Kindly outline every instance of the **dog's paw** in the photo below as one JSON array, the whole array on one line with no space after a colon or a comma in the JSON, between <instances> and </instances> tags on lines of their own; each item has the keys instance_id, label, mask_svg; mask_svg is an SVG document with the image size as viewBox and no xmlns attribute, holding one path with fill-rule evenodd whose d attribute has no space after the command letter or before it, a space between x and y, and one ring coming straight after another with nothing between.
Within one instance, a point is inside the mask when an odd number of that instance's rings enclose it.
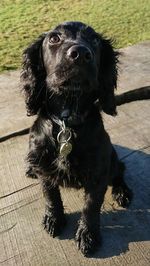
<instances>
[{"instance_id":1,"label":"dog's paw","mask_svg":"<svg viewBox=\"0 0 150 266\"><path fill-rule=\"evenodd\" d=\"M96 232L93 232L87 228L89 227L83 223L80 223L75 236L75 240L77 244L78 249L82 252L84 256L88 256L94 253L97 249L100 244L100 234Z\"/></svg>"},{"instance_id":2,"label":"dog's paw","mask_svg":"<svg viewBox=\"0 0 150 266\"><path fill-rule=\"evenodd\" d=\"M26 170L26 177L30 178L37 179L38 177L34 172L32 169L33 168L30 168Z\"/></svg>"},{"instance_id":3,"label":"dog's paw","mask_svg":"<svg viewBox=\"0 0 150 266\"><path fill-rule=\"evenodd\" d=\"M43 218L42 225L43 223L44 228L53 238L60 235L64 228L66 223L66 220L64 215L58 216L57 217L51 212L46 212Z\"/></svg>"},{"instance_id":4,"label":"dog's paw","mask_svg":"<svg viewBox=\"0 0 150 266\"><path fill-rule=\"evenodd\" d=\"M132 200L133 196L133 194L131 190L125 185L126 186L122 185L124 186L113 187L112 193L113 197L113 199L117 201L118 205L124 208L130 207L129 206Z\"/></svg>"}]
</instances>

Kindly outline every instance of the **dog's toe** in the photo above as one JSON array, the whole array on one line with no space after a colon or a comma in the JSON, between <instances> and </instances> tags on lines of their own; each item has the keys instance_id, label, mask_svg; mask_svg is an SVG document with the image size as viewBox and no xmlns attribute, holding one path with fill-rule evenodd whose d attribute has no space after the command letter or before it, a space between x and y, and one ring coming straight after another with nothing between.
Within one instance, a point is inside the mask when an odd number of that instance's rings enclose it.
<instances>
[{"instance_id":1,"label":"dog's toe","mask_svg":"<svg viewBox=\"0 0 150 266\"><path fill-rule=\"evenodd\" d=\"M61 217L57 216L59 217L54 216L52 213L47 213L49 214L46 213L43 218L42 224L44 225L44 228L53 238L60 235L63 230L64 226L65 226L66 222L65 216Z\"/></svg>"},{"instance_id":2,"label":"dog's toe","mask_svg":"<svg viewBox=\"0 0 150 266\"><path fill-rule=\"evenodd\" d=\"M95 232L91 232L88 228L87 226L83 225L79 225L78 229L76 233L75 239L77 244L78 249L82 252L84 256L88 256L94 253L97 249L97 248L100 244L100 237L99 232L97 235Z\"/></svg>"},{"instance_id":3,"label":"dog's toe","mask_svg":"<svg viewBox=\"0 0 150 266\"><path fill-rule=\"evenodd\" d=\"M26 173L26 177L36 179L39 177L34 173L35 172L31 169L33 168L28 168L30 169L27 169Z\"/></svg>"},{"instance_id":4,"label":"dog's toe","mask_svg":"<svg viewBox=\"0 0 150 266\"><path fill-rule=\"evenodd\" d=\"M130 207L129 206L132 200L133 196L133 194L131 190L126 186L117 186L119 187L114 187L112 192L114 200L116 200L119 206L123 207L124 208Z\"/></svg>"}]
</instances>

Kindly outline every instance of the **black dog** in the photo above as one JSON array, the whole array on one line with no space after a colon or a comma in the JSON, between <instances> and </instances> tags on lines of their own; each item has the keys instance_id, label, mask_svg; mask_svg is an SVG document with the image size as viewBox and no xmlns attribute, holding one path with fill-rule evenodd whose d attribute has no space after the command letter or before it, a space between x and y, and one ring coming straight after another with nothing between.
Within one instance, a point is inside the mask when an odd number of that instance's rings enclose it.
<instances>
[{"instance_id":1,"label":"black dog","mask_svg":"<svg viewBox=\"0 0 150 266\"><path fill-rule=\"evenodd\" d=\"M32 127L30 133L30 141L28 159L28 168L27 175L36 176L40 178L46 202L46 209L43 222L47 232L54 237L60 234L65 225L65 218L64 211L59 189L59 185L77 188L83 187L85 192L85 202L79 223L75 238L79 249L86 255L94 251L100 242L100 237L99 232L100 228L99 213L108 184L112 184L112 190L113 196L120 206L127 207L131 203L132 193L125 183L123 177L124 167L123 163L118 160L117 155L104 128L102 119L96 101L99 101L100 108L106 113L110 115L116 115L116 105L114 93L117 80L117 71L118 53L113 50L110 40L105 39L90 27L80 22L67 22L58 26L53 30L44 34L36 41L27 48L24 53L23 68L21 77L22 83L22 88L25 94L28 115L33 115L37 114L37 118Z\"/></svg>"}]
</instances>

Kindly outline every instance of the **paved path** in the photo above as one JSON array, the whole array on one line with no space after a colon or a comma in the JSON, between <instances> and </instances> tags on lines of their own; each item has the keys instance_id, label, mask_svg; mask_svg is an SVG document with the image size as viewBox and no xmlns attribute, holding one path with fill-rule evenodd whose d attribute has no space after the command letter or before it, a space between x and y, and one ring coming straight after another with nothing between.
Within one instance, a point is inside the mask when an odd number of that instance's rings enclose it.
<instances>
[{"instance_id":1,"label":"paved path","mask_svg":"<svg viewBox=\"0 0 150 266\"><path fill-rule=\"evenodd\" d=\"M90 259L85 258L78 252L73 238L77 221L79 218L83 203L83 190L78 191L62 189L62 194L65 208L68 218L68 224L62 236L58 239L53 239L42 229L41 220L44 209L44 201L38 181L25 178L24 173L24 159L28 145L28 136L17 137L1 143L0 148L0 248L0 266L19 265L31 265L35 266L48 265L55 265L59 266L68 265L78 266L85 265L116 265L120 266L125 265L145 266L150 265L150 155L150 101L144 101L127 104L118 108L118 117L114 118L104 115L104 123L118 152L121 159L125 162L127 167L126 176L126 181L132 189L134 193L134 199L131 207L127 210L120 208L112 201L109 189L103 207L101 219L101 229L103 240L103 245L95 255ZM19 80L19 72L12 72L0 75L0 110L1 114L0 135L5 135L29 126L32 122L33 118L27 118L25 115L24 103L18 88ZM119 86L118 92L126 91L132 89L142 86L150 85L150 42L145 42L140 44L122 49L123 54L121 58Z\"/></svg>"}]
</instances>

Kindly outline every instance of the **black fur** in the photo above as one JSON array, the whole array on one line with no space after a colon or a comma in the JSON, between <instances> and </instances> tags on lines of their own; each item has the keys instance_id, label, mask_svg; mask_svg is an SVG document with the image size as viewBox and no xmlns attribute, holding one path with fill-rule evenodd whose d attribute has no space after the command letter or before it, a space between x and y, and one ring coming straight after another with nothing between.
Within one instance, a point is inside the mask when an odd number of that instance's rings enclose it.
<instances>
[{"instance_id":1,"label":"black fur","mask_svg":"<svg viewBox=\"0 0 150 266\"><path fill-rule=\"evenodd\" d=\"M123 179L124 168L122 163L118 161L117 155L104 128L101 116L95 102L99 100L102 110L108 114L112 115L116 114L116 106L114 94L117 80L117 69L118 55L114 50L110 40L105 39L91 28L84 24L79 22L67 22L58 26L53 30L46 33L24 51L23 68L21 76L22 84L22 89L25 93L27 110L29 115L37 114L37 117L31 129L30 134L29 154L27 159L28 163L28 175L37 176L40 178L46 202L46 209L43 221L44 227L48 233L54 237L60 234L66 223L64 211L60 193L59 186L68 186L76 188L83 187L85 192L85 202L75 238L79 249L86 255L93 253L100 242L100 222L99 218L100 210L108 184L111 183L113 187L112 192L114 197L120 205L124 207L128 206L131 200L132 194ZM58 133L62 130L61 123L63 119L70 130L72 136L70 141L72 145L72 150L65 160L60 156L58 138Z\"/></svg>"}]
</instances>

